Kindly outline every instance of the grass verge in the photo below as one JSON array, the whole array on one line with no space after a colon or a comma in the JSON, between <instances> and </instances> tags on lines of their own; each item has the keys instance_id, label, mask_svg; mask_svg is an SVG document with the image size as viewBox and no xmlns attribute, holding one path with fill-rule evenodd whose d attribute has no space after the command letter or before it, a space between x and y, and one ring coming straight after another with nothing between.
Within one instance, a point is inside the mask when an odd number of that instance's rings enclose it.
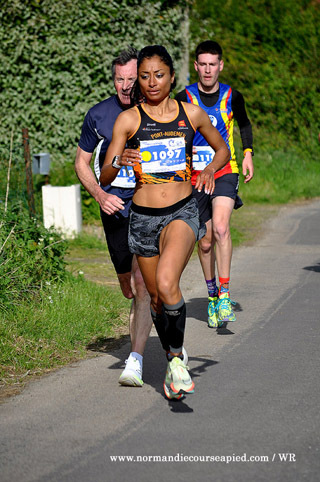
<instances>
[{"instance_id":1,"label":"grass verge","mask_svg":"<svg viewBox=\"0 0 320 482\"><path fill-rule=\"evenodd\" d=\"M87 280L81 275L76 278L71 276L62 284L48 285L40 294L36 302L23 303L12 312L1 313L0 318L0 394L7 394L22 386L30 378L67 363L84 358L93 353L89 348L93 348L103 340L118 337L120 333L127 332L127 323L129 306L130 302L123 297L119 288L104 287Z\"/></svg>"}]
</instances>

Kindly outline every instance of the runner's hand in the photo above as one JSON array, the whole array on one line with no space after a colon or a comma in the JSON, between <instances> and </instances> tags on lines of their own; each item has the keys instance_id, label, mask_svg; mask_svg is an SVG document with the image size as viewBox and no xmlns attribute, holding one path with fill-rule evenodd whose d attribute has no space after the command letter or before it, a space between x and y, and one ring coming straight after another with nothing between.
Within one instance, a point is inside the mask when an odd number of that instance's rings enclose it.
<instances>
[{"instance_id":1,"label":"runner's hand","mask_svg":"<svg viewBox=\"0 0 320 482\"><path fill-rule=\"evenodd\" d=\"M244 183L248 183L253 177L254 172L254 168L253 164L252 155L250 151L246 152L246 153L242 163L242 172L245 177L244 182Z\"/></svg>"},{"instance_id":2,"label":"runner's hand","mask_svg":"<svg viewBox=\"0 0 320 482\"><path fill-rule=\"evenodd\" d=\"M208 166L202 171L201 171L197 177L196 181L195 188L199 192L201 192L204 185L204 190L206 194L213 194L215 187L214 173L215 171L211 168Z\"/></svg>"},{"instance_id":3,"label":"runner's hand","mask_svg":"<svg viewBox=\"0 0 320 482\"><path fill-rule=\"evenodd\" d=\"M123 205L124 201L117 196L112 194L107 193L101 189L98 199L96 199L99 204L101 208L106 214L111 215L116 213L117 212L125 209Z\"/></svg>"},{"instance_id":4,"label":"runner's hand","mask_svg":"<svg viewBox=\"0 0 320 482\"><path fill-rule=\"evenodd\" d=\"M137 163L141 163L141 155L139 150L133 149L128 149L126 148L123 152L119 161L119 165L124 166L133 166Z\"/></svg>"}]
</instances>

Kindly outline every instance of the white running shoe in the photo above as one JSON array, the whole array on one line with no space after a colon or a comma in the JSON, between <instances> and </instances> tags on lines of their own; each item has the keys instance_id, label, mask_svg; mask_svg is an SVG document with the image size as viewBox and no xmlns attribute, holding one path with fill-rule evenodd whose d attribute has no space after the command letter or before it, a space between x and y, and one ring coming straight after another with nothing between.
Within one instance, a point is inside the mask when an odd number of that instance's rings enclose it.
<instances>
[{"instance_id":1,"label":"white running shoe","mask_svg":"<svg viewBox=\"0 0 320 482\"><path fill-rule=\"evenodd\" d=\"M134 357L131 353L126 361L126 366L119 378L119 384L125 386L140 387L143 385L142 374L142 367L139 361Z\"/></svg>"}]
</instances>

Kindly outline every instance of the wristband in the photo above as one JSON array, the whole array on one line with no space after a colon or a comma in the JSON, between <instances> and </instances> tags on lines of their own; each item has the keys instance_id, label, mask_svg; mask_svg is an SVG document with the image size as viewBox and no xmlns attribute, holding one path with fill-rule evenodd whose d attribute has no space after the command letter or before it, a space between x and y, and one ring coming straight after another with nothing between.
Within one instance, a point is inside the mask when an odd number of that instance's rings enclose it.
<instances>
[{"instance_id":1,"label":"wristband","mask_svg":"<svg viewBox=\"0 0 320 482\"><path fill-rule=\"evenodd\" d=\"M243 152L244 157L247 152L251 152L253 157L254 153L252 148L251 148L246 148Z\"/></svg>"},{"instance_id":2,"label":"wristband","mask_svg":"<svg viewBox=\"0 0 320 482\"><path fill-rule=\"evenodd\" d=\"M113 158L112 163L112 167L113 167L117 169L121 169L121 165L118 164L118 161L120 161L121 157L120 155L117 155Z\"/></svg>"}]
</instances>

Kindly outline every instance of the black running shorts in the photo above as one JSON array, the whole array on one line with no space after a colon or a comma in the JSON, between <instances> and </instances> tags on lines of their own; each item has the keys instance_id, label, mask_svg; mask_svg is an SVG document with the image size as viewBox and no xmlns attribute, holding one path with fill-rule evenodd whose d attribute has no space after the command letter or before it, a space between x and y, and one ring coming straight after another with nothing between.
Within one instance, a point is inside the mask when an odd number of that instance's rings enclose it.
<instances>
[{"instance_id":1,"label":"black running shorts","mask_svg":"<svg viewBox=\"0 0 320 482\"><path fill-rule=\"evenodd\" d=\"M226 174L215 180L215 189L213 194L209 195L204 192L204 187L200 193L193 187L193 197L197 200L199 209L200 220L205 223L212 218L212 200L217 197L221 196L225 196L235 200L235 204L234 209L238 209L243 205L242 201L238 195L239 175L234 173L230 174Z\"/></svg>"},{"instance_id":2,"label":"black running shorts","mask_svg":"<svg viewBox=\"0 0 320 482\"><path fill-rule=\"evenodd\" d=\"M133 254L130 252L128 244L128 235L129 217L126 218L122 216L116 217L112 215L108 215L101 210L100 209L101 218L103 225L107 243L110 256L117 274L122 274L131 272Z\"/></svg>"}]
</instances>

